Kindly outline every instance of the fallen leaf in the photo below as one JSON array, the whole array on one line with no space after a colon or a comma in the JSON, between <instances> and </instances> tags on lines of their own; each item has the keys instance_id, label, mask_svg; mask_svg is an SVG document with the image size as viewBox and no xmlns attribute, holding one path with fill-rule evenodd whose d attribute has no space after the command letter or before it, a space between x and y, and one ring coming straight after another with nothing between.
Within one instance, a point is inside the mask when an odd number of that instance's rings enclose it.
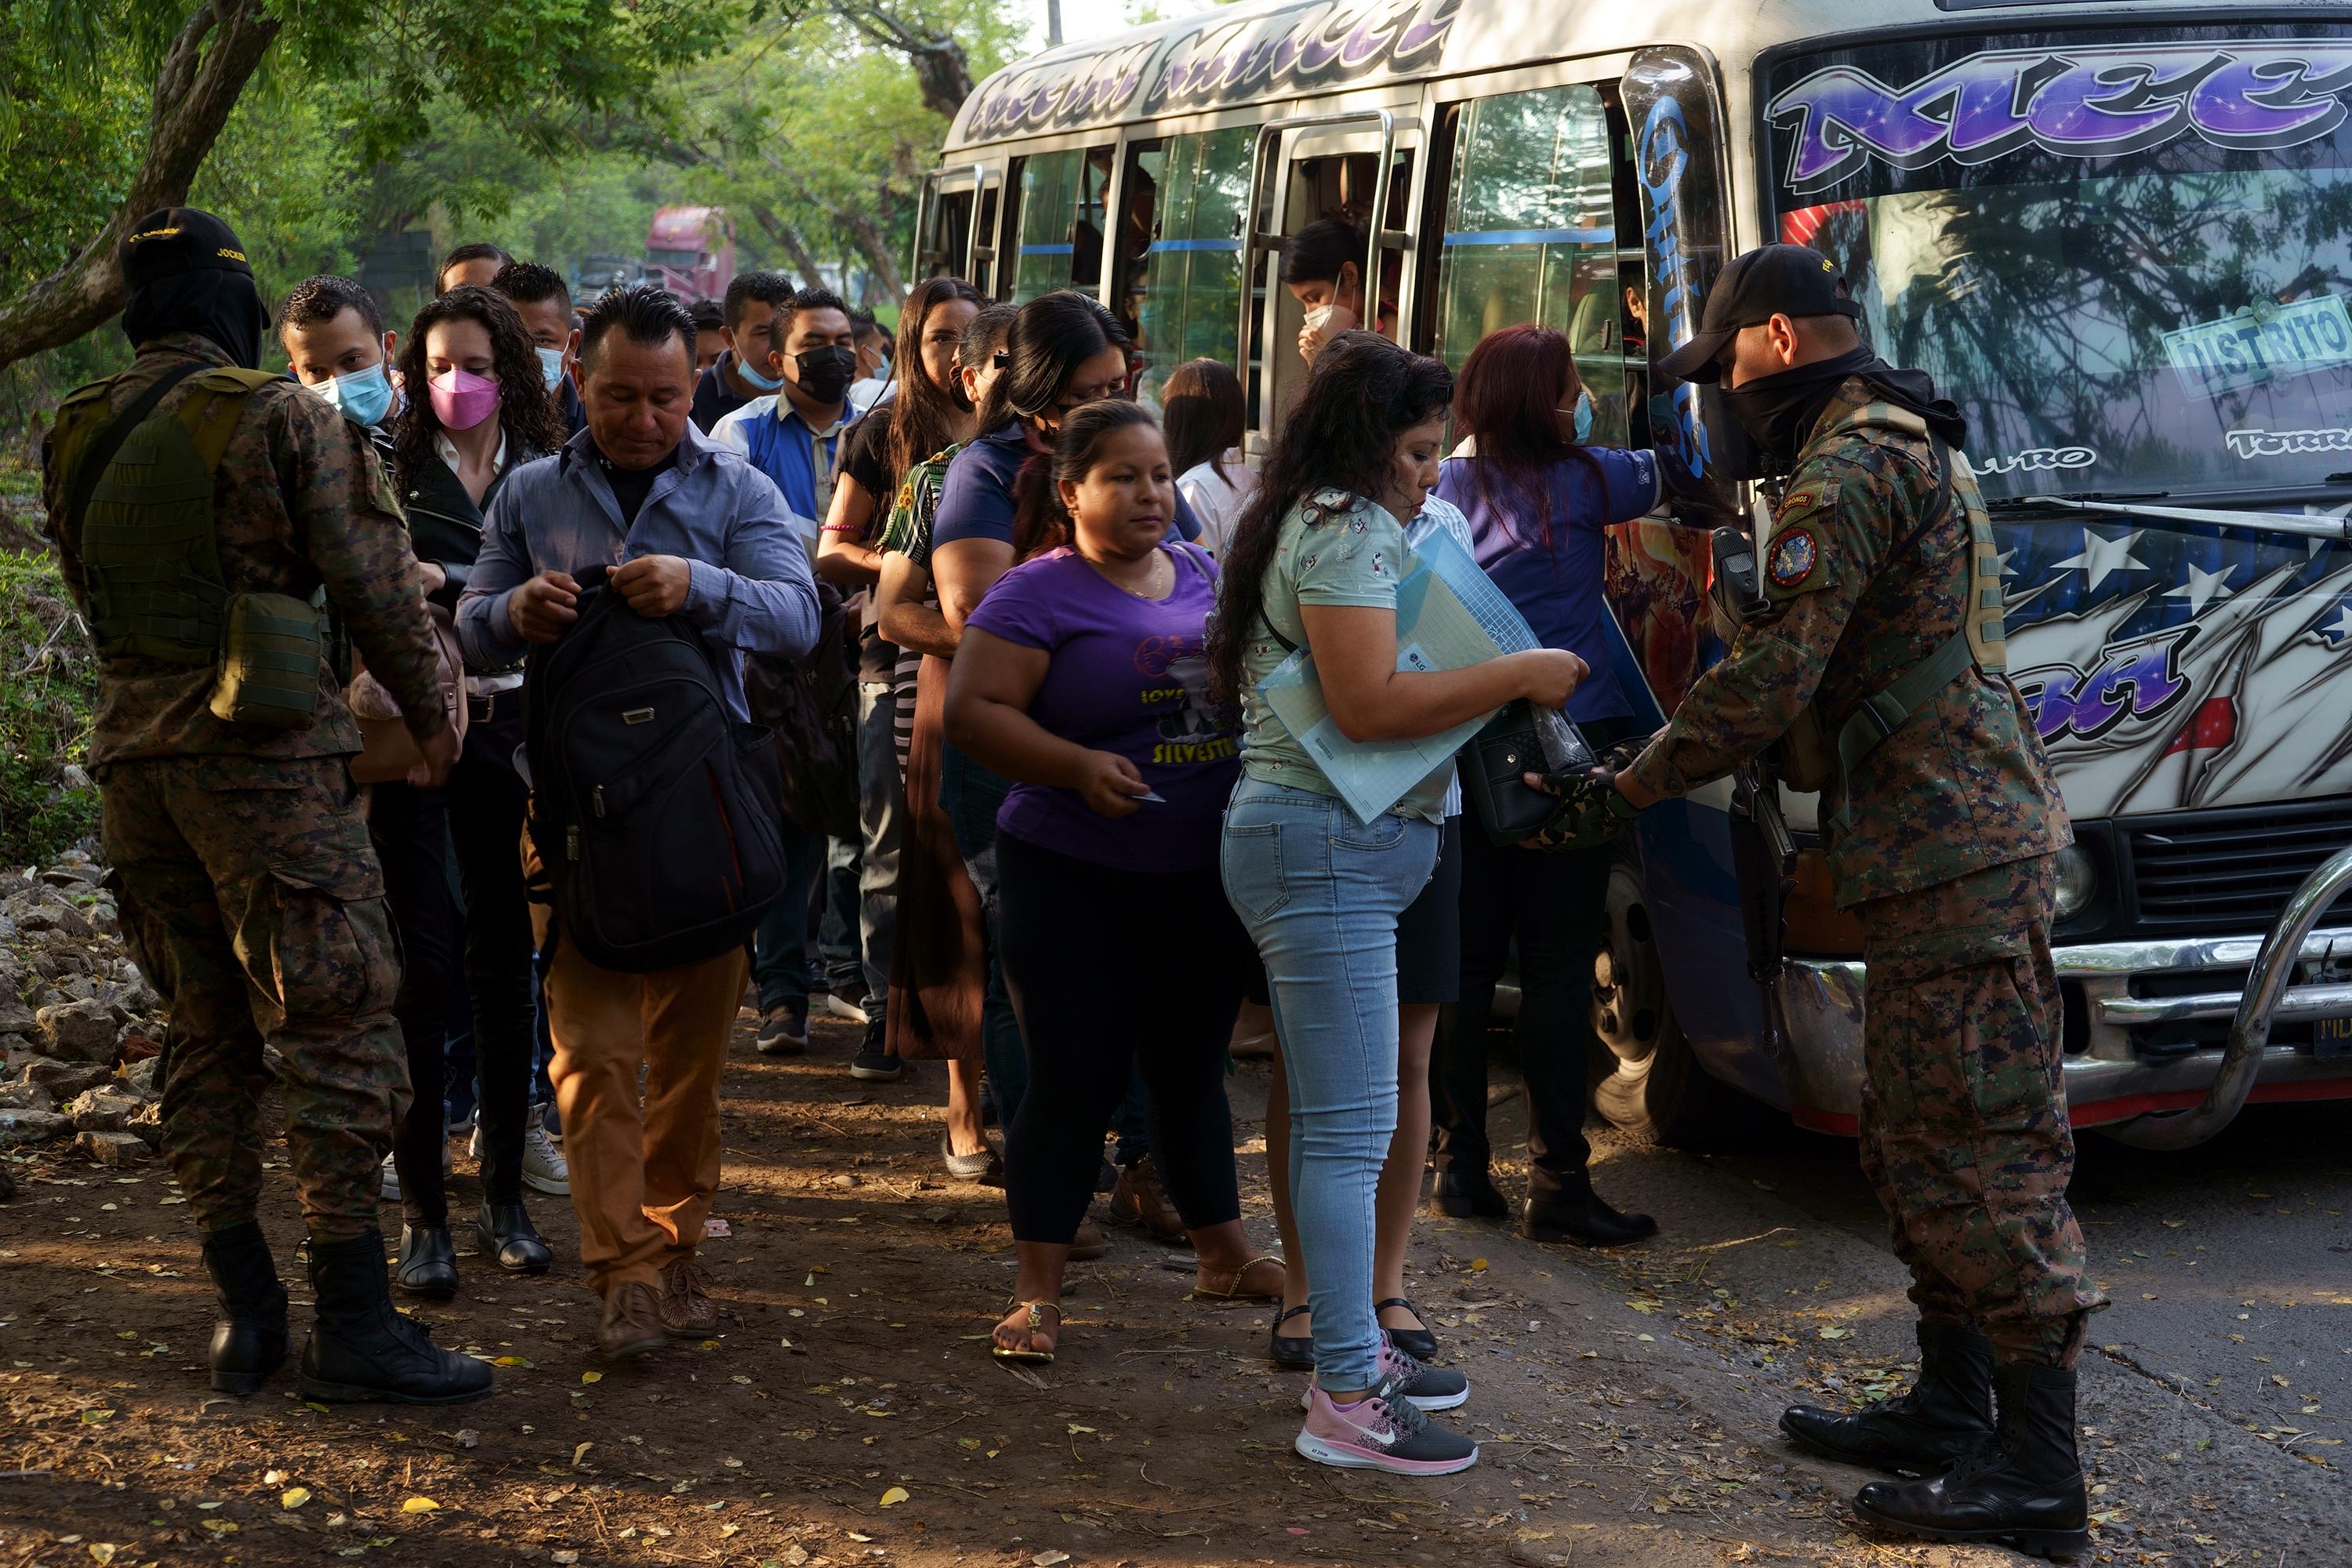
<instances>
[{"instance_id":1,"label":"fallen leaf","mask_svg":"<svg viewBox=\"0 0 2352 1568\"><path fill-rule=\"evenodd\" d=\"M86 1549L89 1556L99 1563L103 1564L111 1563L119 1549L111 1542L88 1543Z\"/></svg>"},{"instance_id":2,"label":"fallen leaf","mask_svg":"<svg viewBox=\"0 0 2352 1568\"><path fill-rule=\"evenodd\" d=\"M1080 1434L1097 1434L1097 1429L1089 1426L1081 1425L1076 1423L1070 1423L1067 1426L1067 1433L1072 1435Z\"/></svg>"},{"instance_id":3,"label":"fallen leaf","mask_svg":"<svg viewBox=\"0 0 2352 1568\"><path fill-rule=\"evenodd\" d=\"M1069 1553L1057 1550L1050 1550L1036 1554L1030 1560L1034 1568L1055 1568L1055 1565L1070 1562Z\"/></svg>"},{"instance_id":4,"label":"fallen leaf","mask_svg":"<svg viewBox=\"0 0 2352 1568\"><path fill-rule=\"evenodd\" d=\"M298 1486L289 1489L280 1495L281 1507L289 1510L299 1509L310 1500L312 1494L308 1488Z\"/></svg>"},{"instance_id":5,"label":"fallen leaf","mask_svg":"<svg viewBox=\"0 0 2352 1568\"><path fill-rule=\"evenodd\" d=\"M910 1493L903 1487L893 1486L883 1493L879 1500L879 1506L889 1507L909 1500Z\"/></svg>"},{"instance_id":6,"label":"fallen leaf","mask_svg":"<svg viewBox=\"0 0 2352 1568\"><path fill-rule=\"evenodd\" d=\"M401 1506L404 1513L418 1514L439 1510L440 1505L429 1497L413 1496L406 1499Z\"/></svg>"},{"instance_id":7,"label":"fallen leaf","mask_svg":"<svg viewBox=\"0 0 2352 1568\"><path fill-rule=\"evenodd\" d=\"M492 1358L491 1364L496 1366L530 1368L534 1368L535 1364L527 1358L520 1355L507 1355Z\"/></svg>"},{"instance_id":8,"label":"fallen leaf","mask_svg":"<svg viewBox=\"0 0 2352 1568\"><path fill-rule=\"evenodd\" d=\"M799 1568L809 1561L809 1554L803 1547L795 1543L787 1547L782 1560L787 1568Z\"/></svg>"},{"instance_id":9,"label":"fallen leaf","mask_svg":"<svg viewBox=\"0 0 2352 1568\"><path fill-rule=\"evenodd\" d=\"M89 1426L100 1425L117 1414L115 1410L110 1408L85 1410L80 1414L81 1424Z\"/></svg>"},{"instance_id":10,"label":"fallen leaf","mask_svg":"<svg viewBox=\"0 0 2352 1568\"><path fill-rule=\"evenodd\" d=\"M1818 1330L1818 1338L1824 1340L1835 1340L1848 1337L1850 1331L1843 1328L1825 1326Z\"/></svg>"},{"instance_id":11,"label":"fallen leaf","mask_svg":"<svg viewBox=\"0 0 2352 1568\"><path fill-rule=\"evenodd\" d=\"M573 1451L571 1462L575 1468L579 1466L582 1459L594 1446L593 1441L583 1441L577 1446Z\"/></svg>"},{"instance_id":12,"label":"fallen leaf","mask_svg":"<svg viewBox=\"0 0 2352 1568\"><path fill-rule=\"evenodd\" d=\"M473 1448L478 1445L480 1436L478 1430L467 1428L459 1430L454 1434L454 1439L461 1447Z\"/></svg>"},{"instance_id":13,"label":"fallen leaf","mask_svg":"<svg viewBox=\"0 0 2352 1568\"><path fill-rule=\"evenodd\" d=\"M602 1381L604 1374L601 1371L583 1371L581 1375L581 1382L584 1384L593 1384Z\"/></svg>"},{"instance_id":14,"label":"fallen leaf","mask_svg":"<svg viewBox=\"0 0 2352 1568\"><path fill-rule=\"evenodd\" d=\"M285 1471L271 1468L264 1473L263 1481L265 1485L278 1485L289 1479Z\"/></svg>"},{"instance_id":15,"label":"fallen leaf","mask_svg":"<svg viewBox=\"0 0 2352 1568\"><path fill-rule=\"evenodd\" d=\"M240 1527L234 1521L217 1519L209 1519L200 1521L202 1527L215 1533L223 1534L236 1532Z\"/></svg>"},{"instance_id":16,"label":"fallen leaf","mask_svg":"<svg viewBox=\"0 0 2352 1568\"><path fill-rule=\"evenodd\" d=\"M1470 1266L1471 1272L1484 1272L1488 1267L1488 1259L1482 1258L1472 1259Z\"/></svg>"},{"instance_id":17,"label":"fallen leaf","mask_svg":"<svg viewBox=\"0 0 2352 1568\"><path fill-rule=\"evenodd\" d=\"M575 1550L556 1550L550 1553L552 1563L562 1565L576 1564L580 1559L580 1553Z\"/></svg>"}]
</instances>

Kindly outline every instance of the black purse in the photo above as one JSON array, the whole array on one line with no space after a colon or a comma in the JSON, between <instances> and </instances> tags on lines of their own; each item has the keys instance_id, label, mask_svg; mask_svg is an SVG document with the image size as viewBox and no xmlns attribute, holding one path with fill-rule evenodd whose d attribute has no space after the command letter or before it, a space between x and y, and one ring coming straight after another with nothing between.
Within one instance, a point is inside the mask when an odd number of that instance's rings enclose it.
<instances>
[{"instance_id":1,"label":"black purse","mask_svg":"<svg viewBox=\"0 0 2352 1568\"><path fill-rule=\"evenodd\" d=\"M1544 827L1559 804L1555 797L1528 785L1521 775L1528 772L1544 773L1551 767L1542 743L1534 710L1525 699L1507 704L1465 744L1458 759L1460 782L1491 843L1499 846L1514 845L1533 837ZM1597 766L1597 761L1576 724L1562 718L1559 722L1569 740L1567 765Z\"/></svg>"}]
</instances>

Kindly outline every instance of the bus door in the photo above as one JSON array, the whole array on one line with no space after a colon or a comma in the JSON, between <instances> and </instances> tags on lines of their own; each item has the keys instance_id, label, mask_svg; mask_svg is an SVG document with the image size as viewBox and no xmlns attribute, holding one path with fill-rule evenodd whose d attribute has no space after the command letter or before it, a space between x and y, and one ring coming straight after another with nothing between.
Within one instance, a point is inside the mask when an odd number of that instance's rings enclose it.
<instances>
[{"instance_id":1,"label":"bus door","mask_svg":"<svg viewBox=\"0 0 2352 1568\"><path fill-rule=\"evenodd\" d=\"M1259 128L1237 125L1199 132L1129 140L1117 203L1119 210L1109 304L1138 345L1137 395L1157 403L1160 386L1181 363L1203 356L1235 364L1252 157Z\"/></svg>"},{"instance_id":2,"label":"bus door","mask_svg":"<svg viewBox=\"0 0 2352 1568\"><path fill-rule=\"evenodd\" d=\"M1056 289L1075 288L1092 294L1098 291L1102 276L1111 177L1116 163L1116 145L1106 142L1098 145L1029 154L1013 162L1010 178L1013 192L1006 267L998 268L996 296L1019 304Z\"/></svg>"},{"instance_id":3,"label":"bus door","mask_svg":"<svg viewBox=\"0 0 2352 1568\"><path fill-rule=\"evenodd\" d=\"M926 176L919 216L912 275L919 279L942 275L970 277L975 232L973 221L976 193L986 174L978 163L932 171Z\"/></svg>"},{"instance_id":4,"label":"bus door","mask_svg":"<svg viewBox=\"0 0 2352 1568\"><path fill-rule=\"evenodd\" d=\"M1251 187L1254 220L1244 252L1242 272L1247 297L1239 301L1239 351L1251 398L1250 445L1255 454L1301 387L1307 369L1296 346L1304 324L1304 310L1279 280L1281 254L1288 240L1310 224L1324 218L1345 219L1366 233L1367 318L1373 318L1376 291L1379 316L1391 335L1400 335L1405 283L1414 246L1414 161L1423 141L1419 121L1399 111L1372 109L1269 123L1256 136Z\"/></svg>"},{"instance_id":5,"label":"bus door","mask_svg":"<svg viewBox=\"0 0 2352 1568\"><path fill-rule=\"evenodd\" d=\"M982 169L970 265L961 275L986 298L995 297L999 274L998 258L1002 250L1002 197L1005 171L1001 164Z\"/></svg>"}]
</instances>

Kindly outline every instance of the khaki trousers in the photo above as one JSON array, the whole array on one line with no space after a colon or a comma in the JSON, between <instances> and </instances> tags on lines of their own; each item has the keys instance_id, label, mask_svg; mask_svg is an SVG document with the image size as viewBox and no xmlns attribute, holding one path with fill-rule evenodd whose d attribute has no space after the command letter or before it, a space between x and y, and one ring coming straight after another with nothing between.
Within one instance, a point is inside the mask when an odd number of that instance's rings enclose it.
<instances>
[{"instance_id":1,"label":"khaki trousers","mask_svg":"<svg viewBox=\"0 0 2352 1568\"><path fill-rule=\"evenodd\" d=\"M559 941L544 990L554 1048L551 1075L564 1130L572 1204L580 1222L583 1261L592 1288L602 1296L632 1279L658 1288L658 1271L677 1258L692 1257L701 1237L722 1170L719 1088L730 1037L746 983L749 960L740 949L698 964L639 975L602 969L585 960L572 943ZM550 911L534 905L534 927L543 947Z\"/></svg>"}]
</instances>

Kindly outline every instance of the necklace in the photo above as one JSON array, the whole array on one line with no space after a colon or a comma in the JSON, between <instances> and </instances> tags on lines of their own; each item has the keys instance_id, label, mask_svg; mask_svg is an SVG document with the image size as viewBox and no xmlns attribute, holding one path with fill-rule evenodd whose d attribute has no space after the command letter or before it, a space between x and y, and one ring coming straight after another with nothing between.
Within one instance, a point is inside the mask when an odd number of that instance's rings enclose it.
<instances>
[{"instance_id":1,"label":"necklace","mask_svg":"<svg viewBox=\"0 0 2352 1568\"><path fill-rule=\"evenodd\" d=\"M1168 596L1166 591L1153 592L1159 581L1160 563L1165 559L1165 552L1155 549L1144 565L1141 587L1133 586L1114 575L1099 563L1083 556L1093 570L1107 582L1133 596L1151 602L1157 602Z\"/></svg>"}]
</instances>

